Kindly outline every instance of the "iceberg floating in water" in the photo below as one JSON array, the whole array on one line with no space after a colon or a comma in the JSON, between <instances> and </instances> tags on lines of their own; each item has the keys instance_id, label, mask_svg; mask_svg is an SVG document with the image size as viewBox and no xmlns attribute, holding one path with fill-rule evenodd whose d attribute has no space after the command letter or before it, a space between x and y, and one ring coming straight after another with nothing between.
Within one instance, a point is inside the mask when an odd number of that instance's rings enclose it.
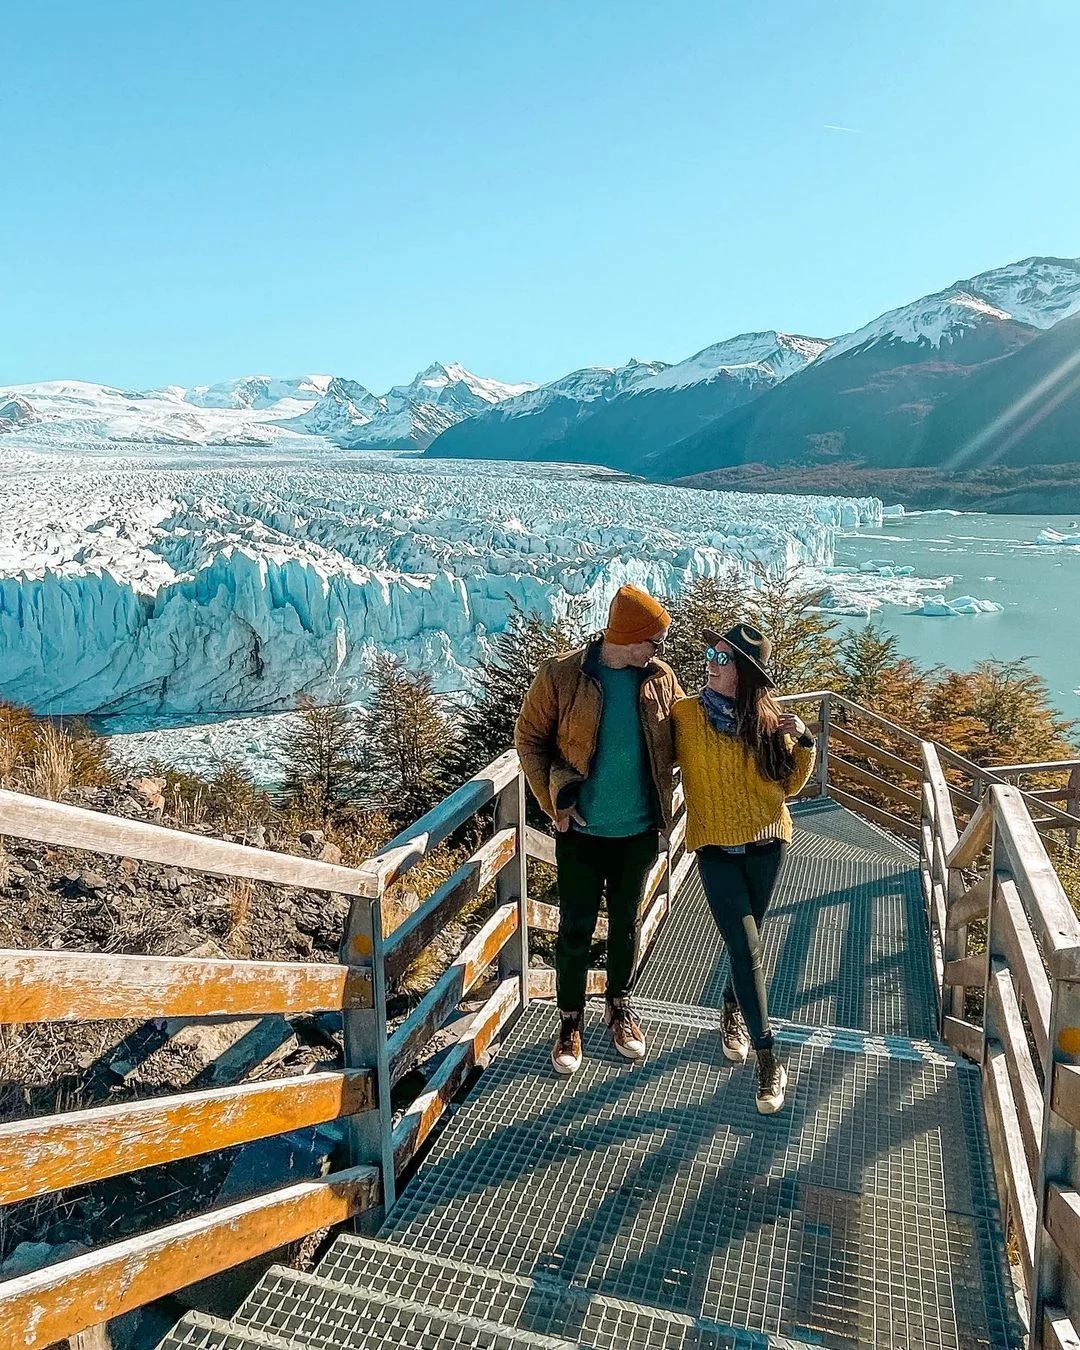
<instances>
[{"instance_id":1,"label":"iceberg floating in water","mask_svg":"<svg viewBox=\"0 0 1080 1350\"><path fill-rule=\"evenodd\" d=\"M968 596L961 596L948 601L941 597L929 598L917 609L911 612L916 616L927 617L957 617L988 613L1003 612L1004 607L996 602Z\"/></svg>"},{"instance_id":2,"label":"iceberg floating in water","mask_svg":"<svg viewBox=\"0 0 1080 1350\"><path fill-rule=\"evenodd\" d=\"M1047 547L1073 547L1080 546L1080 534L1066 534L1048 528L1040 532L1036 540L1037 545Z\"/></svg>"}]
</instances>

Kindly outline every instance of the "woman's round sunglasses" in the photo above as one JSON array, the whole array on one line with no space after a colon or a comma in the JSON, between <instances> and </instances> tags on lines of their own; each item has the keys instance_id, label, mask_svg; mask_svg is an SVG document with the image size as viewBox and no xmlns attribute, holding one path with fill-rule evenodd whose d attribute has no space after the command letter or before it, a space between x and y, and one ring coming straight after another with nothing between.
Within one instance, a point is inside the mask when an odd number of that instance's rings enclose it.
<instances>
[{"instance_id":1,"label":"woman's round sunglasses","mask_svg":"<svg viewBox=\"0 0 1080 1350\"><path fill-rule=\"evenodd\" d=\"M710 646L705 651L705 658L708 662L717 664L722 667L734 661L734 657L730 652Z\"/></svg>"}]
</instances>

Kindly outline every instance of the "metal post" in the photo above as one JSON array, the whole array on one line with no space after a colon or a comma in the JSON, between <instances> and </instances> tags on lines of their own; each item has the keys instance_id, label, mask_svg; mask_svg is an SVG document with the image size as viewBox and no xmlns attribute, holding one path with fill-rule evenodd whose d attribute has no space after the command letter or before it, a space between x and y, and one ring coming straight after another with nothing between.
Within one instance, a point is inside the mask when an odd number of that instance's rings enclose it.
<instances>
[{"instance_id":1,"label":"metal post","mask_svg":"<svg viewBox=\"0 0 1080 1350\"><path fill-rule=\"evenodd\" d=\"M520 1001L523 1009L529 1005L528 981L529 969L526 812L525 783L523 772L519 769L516 778L500 792L496 802L495 830L514 828L516 832L515 855L501 870L495 880L498 905L516 903L518 907L518 931L499 953L498 966L500 980L517 976L520 982Z\"/></svg>"},{"instance_id":2,"label":"metal post","mask_svg":"<svg viewBox=\"0 0 1080 1350\"><path fill-rule=\"evenodd\" d=\"M383 1205L357 1218L358 1227L375 1229L396 1201L396 1186L392 1129L391 1082L387 1050L386 997L381 900L353 897L341 947L341 959L344 964L370 969L373 998L371 1008L347 1010L343 1013L344 1055L346 1069L369 1068L375 1072L376 1108L352 1117L347 1121L351 1165L365 1164L378 1166L381 1174Z\"/></svg>"},{"instance_id":3,"label":"metal post","mask_svg":"<svg viewBox=\"0 0 1080 1350\"><path fill-rule=\"evenodd\" d=\"M825 694L821 700L819 716L820 724L818 743L819 762L818 767L819 795L823 797L828 797L829 741L830 705L828 694Z\"/></svg>"}]
</instances>

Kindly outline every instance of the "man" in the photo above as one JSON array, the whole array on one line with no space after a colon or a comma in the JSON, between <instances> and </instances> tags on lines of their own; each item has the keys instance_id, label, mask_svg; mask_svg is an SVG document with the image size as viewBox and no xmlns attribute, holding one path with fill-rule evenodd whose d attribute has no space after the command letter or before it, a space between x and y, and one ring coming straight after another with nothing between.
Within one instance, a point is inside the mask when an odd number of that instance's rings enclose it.
<instances>
[{"instance_id":1,"label":"man","mask_svg":"<svg viewBox=\"0 0 1080 1350\"><path fill-rule=\"evenodd\" d=\"M581 1068L588 960L602 896L606 891L608 918L606 1019L616 1050L627 1059L643 1059L647 1046L629 1000L638 934L638 910L648 874L658 855L660 831L670 830L673 762L672 705L683 695L672 669L660 659L671 618L660 603L640 587L624 585L612 600L604 636L577 650L543 662L526 696L516 725L516 745L528 783L539 804L555 824L560 917L555 957L560 1028L550 1056L559 1074L571 1074Z\"/></svg>"}]
</instances>

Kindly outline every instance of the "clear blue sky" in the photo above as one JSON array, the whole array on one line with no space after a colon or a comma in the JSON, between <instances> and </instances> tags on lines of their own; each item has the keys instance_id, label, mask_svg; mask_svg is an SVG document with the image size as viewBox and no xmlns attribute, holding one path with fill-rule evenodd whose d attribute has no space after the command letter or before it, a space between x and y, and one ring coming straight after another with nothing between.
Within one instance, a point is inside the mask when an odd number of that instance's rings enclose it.
<instances>
[{"instance_id":1,"label":"clear blue sky","mask_svg":"<svg viewBox=\"0 0 1080 1350\"><path fill-rule=\"evenodd\" d=\"M1078 171L1080 4L1073 0L776 0L760 7L728 0L396 0L13 0L4 6L0 125L0 384L72 376L134 387L211 381L248 373L339 372L380 391L437 358L505 379L548 379L582 364L622 362L632 355L677 359L736 331L772 327L830 336L959 277L1033 253L1080 254L1080 179Z\"/></svg>"}]
</instances>

